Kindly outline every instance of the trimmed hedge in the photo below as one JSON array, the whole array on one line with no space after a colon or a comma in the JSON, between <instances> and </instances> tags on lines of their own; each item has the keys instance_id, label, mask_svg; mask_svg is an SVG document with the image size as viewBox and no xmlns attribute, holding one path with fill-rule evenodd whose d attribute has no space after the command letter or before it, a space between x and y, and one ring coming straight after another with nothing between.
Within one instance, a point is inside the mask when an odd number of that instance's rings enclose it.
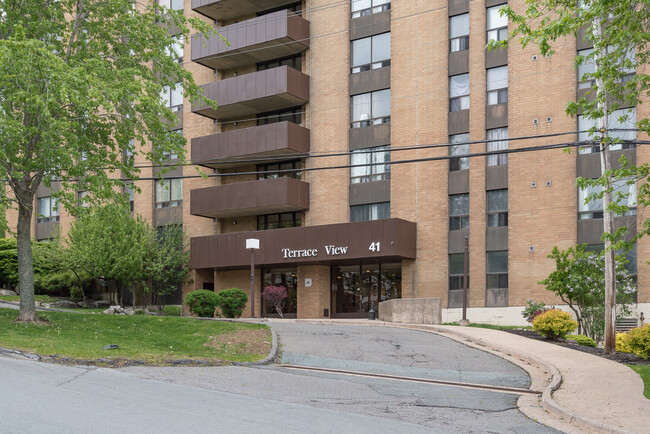
<instances>
[{"instance_id":1,"label":"trimmed hedge","mask_svg":"<svg viewBox=\"0 0 650 434\"><path fill-rule=\"evenodd\" d=\"M195 314L200 317L214 317L215 308L219 305L219 299L215 292L207 290L197 290L189 293L185 298L185 303L188 307L191 313Z\"/></svg>"},{"instance_id":2,"label":"trimmed hedge","mask_svg":"<svg viewBox=\"0 0 650 434\"><path fill-rule=\"evenodd\" d=\"M246 293L242 290L238 288L229 288L216 293L217 299L217 306L219 310L216 315L227 318L236 318L240 317L247 303L248 299Z\"/></svg>"},{"instance_id":3,"label":"trimmed hedge","mask_svg":"<svg viewBox=\"0 0 650 434\"><path fill-rule=\"evenodd\" d=\"M551 309L537 316L533 321L533 329L543 336L550 339L564 338L569 333L573 331L578 327L578 323L567 313L556 309Z\"/></svg>"}]
</instances>

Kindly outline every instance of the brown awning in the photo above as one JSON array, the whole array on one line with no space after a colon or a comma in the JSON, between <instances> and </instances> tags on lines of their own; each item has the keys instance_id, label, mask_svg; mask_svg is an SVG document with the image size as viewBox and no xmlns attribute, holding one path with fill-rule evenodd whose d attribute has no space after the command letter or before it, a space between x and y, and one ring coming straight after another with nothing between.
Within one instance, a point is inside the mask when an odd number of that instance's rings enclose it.
<instances>
[{"instance_id":1,"label":"brown awning","mask_svg":"<svg viewBox=\"0 0 650 434\"><path fill-rule=\"evenodd\" d=\"M203 269L207 268L222 269L250 267L250 253L245 247L247 238L256 238L260 240L260 249L255 252L255 264L262 266L280 266L300 264L367 260L382 261L405 259L416 259L416 223L398 219L381 220L279 229L197 237L191 238L191 269Z\"/></svg>"}]
</instances>

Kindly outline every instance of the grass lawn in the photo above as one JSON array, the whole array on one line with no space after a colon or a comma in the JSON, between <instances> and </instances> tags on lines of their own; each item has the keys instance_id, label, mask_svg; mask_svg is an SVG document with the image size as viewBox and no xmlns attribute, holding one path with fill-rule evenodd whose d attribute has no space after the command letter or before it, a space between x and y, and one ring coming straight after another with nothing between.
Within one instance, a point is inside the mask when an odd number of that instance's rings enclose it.
<instances>
[{"instance_id":1,"label":"grass lawn","mask_svg":"<svg viewBox=\"0 0 650 434\"><path fill-rule=\"evenodd\" d=\"M141 360L148 363L164 363L179 359L191 359L209 361L214 363L236 361L259 361L268 355L271 345L271 334L269 328L263 325L215 321L205 321L188 318L133 315L125 316L79 313L39 312L39 317L50 322L50 325L20 324L14 322L18 314L16 310L0 309L0 347L15 349L47 356L57 354L61 357L91 360L96 359ZM102 350L106 345L118 344L120 349Z\"/></svg>"},{"instance_id":2,"label":"grass lawn","mask_svg":"<svg viewBox=\"0 0 650 434\"><path fill-rule=\"evenodd\" d=\"M626 365L638 373L641 377L644 382L645 387L644 392L644 396L650 400L650 365Z\"/></svg>"},{"instance_id":3,"label":"grass lawn","mask_svg":"<svg viewBox=\"0 0 650 434\"><path fill-rule=\"evenodd\" d=\"M35 300L38 302L48 303L53 302L59 301L59 299L56 299L51 297L47 295L35 295ZM0 295L0 300L3 301L12 301L16 302L20 301L20 296L10 296Z\"/></svg>"}]
</instances>

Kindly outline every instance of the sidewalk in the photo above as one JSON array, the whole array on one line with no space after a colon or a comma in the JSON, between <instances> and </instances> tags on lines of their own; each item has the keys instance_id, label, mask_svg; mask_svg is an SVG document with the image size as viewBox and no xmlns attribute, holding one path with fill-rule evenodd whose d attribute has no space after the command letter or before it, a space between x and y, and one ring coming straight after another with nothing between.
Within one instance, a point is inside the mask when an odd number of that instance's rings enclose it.
<instances>
[{"instance_id":1,"label":"sidewalk","mask_svg":"<svg viewBox=\"0 0 650 434\"><path fill-rule=\"evenodd\" d=\"M644 385L639 375L626 366L600 357L552 344L496 330L468 327L389 323L379 321L357 320L292 320L298 322L308 322L326 324L341 324L409 328L433 332L499 355L520 366L531 375L532 384L531 389L543 392L542 396L522 396L518 403L521 411L531 418L565 432L650 433L650 400L643 396Z\"/></svg>"}]
</instances>

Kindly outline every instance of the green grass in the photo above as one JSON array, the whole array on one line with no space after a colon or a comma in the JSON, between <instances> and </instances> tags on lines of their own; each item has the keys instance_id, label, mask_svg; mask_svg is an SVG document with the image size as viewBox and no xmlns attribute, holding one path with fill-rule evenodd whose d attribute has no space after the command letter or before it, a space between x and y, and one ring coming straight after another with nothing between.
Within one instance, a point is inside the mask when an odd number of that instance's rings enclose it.
<instances>
[{"instance_id":1,"label":"green grass","mask_svg":"<svg viewBox=\"0 0 650 434\"><path fill-rule=\"evenodd\" d=\"M136 359L151 363L162 363L176 359L194 359L214 362L251 361L263 359L268 354L248 353L243 345L227 344L219 345L215 348L206 345L212 336L249 329L266 329L264 341L271 342L270 330L265 325L215 321L205 321L188 318L148 316L123 316L92 314L80 314L56 312L38 312L39 317L50 322L50 325L24 324L14 323L18 311L9 309L0 309L0 347L8 348L31 352L41 355L57 354L61 357L92 360L100 358L109 359ZM119 350L102 350L109 344L119 344Z\"/></svg>"},{"instance_id":2,"label":"green grass","mask_svg":"<svg viewBox=\"0 0 650 434\"><path fill-rule=\"evenodd\" d=\"M35 295L35 300L38 302L49 303L59 301L59 299L53 298L47 295ZM20 300L20 296L10 296L0 295L0 300L3 301L14 301L16 302Z\"/></svg>"},{"instance_id":3,"label":"green grass","mask_svg":"<svg viewBox=\"0 0 650 434\"><path fill-rule=\"evenodd\" d=\"M650 365L626 365L639 374L643 381L645 386L644 391L644 396L648 399L650 399Z\"/></svg>"}]
</instances>

